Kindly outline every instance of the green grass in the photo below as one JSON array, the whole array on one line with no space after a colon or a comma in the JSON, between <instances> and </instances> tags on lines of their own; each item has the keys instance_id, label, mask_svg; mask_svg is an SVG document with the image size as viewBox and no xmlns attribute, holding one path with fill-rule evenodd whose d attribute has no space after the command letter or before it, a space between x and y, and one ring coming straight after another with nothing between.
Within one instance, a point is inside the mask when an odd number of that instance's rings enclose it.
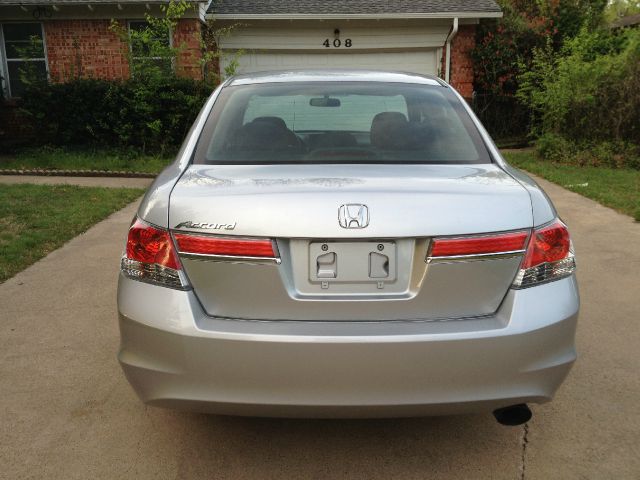
<instances>
[{"instance_id":1,"label":"green grass","mask_svg":"<svg viewBox=\"0 0 640 480\"><path fill-rule=\"evenodd\" d=\"M96 223L134 200L144 192L140 189L79 187L63 185L57 186L24 184L0 185L0 282L4 281L59 247L72 238L83 232Z\"/></svg>"},{"instance_id":2,"label":"green grass","mask_svg":"<svg viewBox=\"0 0 640 480\"><path fill-rule=\"evenodd\" d=\"M601 167L579 166L553 163L536 158L531 150L526 152L507 152L503 153L508 162L517 167L539 176L570 190L592 199L604 205L631 216L637 221L640 221L640 171L631 169L616 169Z\"/></svg>"},{"instance_id":3,"label":"green grass","mask_svg":"<svg viewBox=\"0 0 640 480\"><path fill-rule=\"evenodd\" d=\"M87 150L69 149L54 147L41 147L18 151L14 155L0 157L0 169L42 169L65 170L85 170L118 171L154 173L158 173L173 160L173 156L144 155L114 150Z\"/></svg>"}]
</instances>

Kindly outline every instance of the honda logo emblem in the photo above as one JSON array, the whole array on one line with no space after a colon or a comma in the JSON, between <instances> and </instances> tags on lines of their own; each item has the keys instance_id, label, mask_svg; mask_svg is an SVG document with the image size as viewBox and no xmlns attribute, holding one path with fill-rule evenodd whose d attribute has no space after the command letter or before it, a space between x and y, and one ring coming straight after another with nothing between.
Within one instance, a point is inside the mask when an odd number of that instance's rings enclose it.
<instances>
[{"instance_id":1,"label":"honda logo emblem","mask_svg":"<svg viewBox=\"0 0 640 480\"><path fill-rule=\"evenodd\" d=\"M343 228L359 229L367 227L369 223L369 211L367 206L363 204L345 204L339 207L339 213L338 217L340 226Z\"/></svg>"}]
</instances>

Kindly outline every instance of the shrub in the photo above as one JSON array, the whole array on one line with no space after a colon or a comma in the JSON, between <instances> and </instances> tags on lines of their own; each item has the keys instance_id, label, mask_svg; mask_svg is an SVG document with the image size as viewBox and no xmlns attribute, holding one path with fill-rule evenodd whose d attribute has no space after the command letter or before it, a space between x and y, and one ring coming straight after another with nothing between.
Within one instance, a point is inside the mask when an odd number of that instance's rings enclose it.
<instances>
[{"instance_id":1,"label":"shrub","mask_svg":"<svg viewBox=\"0 0 640 480\"><path fill-rule=\"evenodd\" d=\"M521 87L518 97L534 111L534 132L540 135L547 133L557 133L578 144L600 142L620 142L640 145L640 30L630 30L618 33L607 30L589 31L584 28L580 34L569 42L559 55L555 55L549 48L535 50L532 70L519 76Z\"/></svg>"},{"instance_id":2,"label":"shrub","mask_svg":"<svg viewBox=\"0 0 640 480\"><path fill-rule=\"evenodd\" d=\"M162 153L179 145L206 99L219 79L213 72L213 65L221 56L216 52L204 55L201 64L210 79L204 82L181 77L178 55L186 47L182 44L173 45L169 39L179 20L194 5L186 0L169 0L168 4L159 6L163 15L156 17L146 13L145 21L135 28L126 28L122 22L112 20L110 28L120 39L128 61L131 78L118 81L109 81L83 77L81 65L75 70L77 76L66 83L49 84L46 79L27 69L21 70L21 80L25 86L20 105L22 110L28 117L29 129L34 132L32 143L72 146L113 147L151 153ZM217 28L210 19L206 29L208 39L219 42L222 37L229 35L236 25ZM237 60L225 69L226 74L233 75ZM35 43L24 48L43 48ZM233 54L236 59L242 52Z\"/></svg>"},{"instance_id":3,"label":"shrub","mask_svg":"<svg viewBox=\"0 0 640 480\"><path fill-rule=\"evenodd\" d=\"M616 168L627 168L640 169L640 148L633 144L617 141L585 142L578 144L554 133L548 133L541 136L536 143L536 152L539 157L557 163L566 163L581 166L588 166Z\"/></svg>"},{"instance_id":4,"label":"shrub","mask_svg":"<svg viewBox=\"0 0 640 480\"><path fill-rule=\"evenodd\" d=\"M535 47L540 48L549 43L555 52L559 50L566 41L574 37L583 25L593 26L600 21L601 14L607 4L606 0L557 0L551 1L511 0L497 0L503 12L503 18L483 21L477 28L476 44L471 53L474 59L474 68L475 86L479 93L490 94L498 96L514 94L518 88L518 76L529 69L533 59L532 53Z\"/></svg>"},{"instance_id":5,"label":"shrub","mask_svg":"<svg viewBox=\"0 0 640 480\"><path fill-rule=\"evenodd\" d=\"M555 161L565 161L580 165L639 168L640 161L640 30L613 31L606 29L589 30L584 27L578 36L568 42L559 53L554 52L550 45L535 50L531 69L519 77L521 87L517 94L518 98L530 107L533 113L532 132L538 137L537 149L540 156Z\"/></svg>"},{"instance_id":6,"label":"shrub","mask_svg":"<svg viewBox=\"0 0 640 480\"><path fill-rule=\"evenodd\" d=\"M536 141L536 150L539 156L550 161L559 162L565 161L573 157L575 152L572 144L560 135L550 133L542 136Z\"/></svg>"},{"instance_id":7,"label":"shrub","mask_svg":"<svg viewBox=\"0 0 640 480\"><path fill-rule=\"evenodd\" d=\"M593 28L600 20L602 12L607 4L607 0L556 0L552 1L512 0L497 0L503 12L503 18L482 20L476 30L476 42L471 54L474 60L474 86L478 99L474 107L489 132L499 138L519 138L521 142L528 138L530 129L530 110L528 105L524 105L514 96L520 88L520 75L529 71L534 61L533 52L548 46L554 54L570 39L577 35L583 25Z\"/></svg>"},{"instance_id":8,"label":"shrub","mask_svg":"<svg viewBox=\"0 0 640 480\"><path fill-rule=\"evenodd\" d=\"M145 152L163 152L180 144L212 89L211 85L185 78L168 77L142 81L134 79L119 82L91 79L80 79L62 84L33 83L29 85L20 106L31 118L36 134L36 141L42 144L63 145L84 145L131 148Z\"/></svg>"},{"instance_id":9,"label":"shrub","mask_svg":"<svg viewBox=\"0 0 640 480\"><path fill-rule=\"evenodd\" d=\"M169 39L176 27L178 22L191 7L186 0L169 0L168 4L160 4L162 15L158 17L145 13L145 23L135 28L111 18L110 30L114 32L127 47L125 50L132 77L156 80L172 74L172 64L184 48L184 44L172 45Z\"/></svg>"}]
</instances>

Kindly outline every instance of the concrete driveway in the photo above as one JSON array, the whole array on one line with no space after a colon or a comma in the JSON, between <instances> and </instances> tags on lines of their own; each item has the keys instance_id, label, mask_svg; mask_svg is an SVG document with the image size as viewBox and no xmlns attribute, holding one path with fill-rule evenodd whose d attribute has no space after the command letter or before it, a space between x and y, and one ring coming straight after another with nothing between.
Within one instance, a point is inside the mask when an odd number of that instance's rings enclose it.
<instances>
[{"instance_id":1,"label":"concrete driveway","mask_svg":"<svg viewBox=\"0 0 640 480\"><path fill-rule=\"evenodd\" d=\"M534 407L534 418L527 426L510 428L497 425L490 415L373 421L320 421L231 418L180 413L142 406L129 388L116 361L118 338L115 304L116 275L123 237L134 212L134 205L119 212L0 286L0 478L119 479L231 478L238 479L300 478L559 479L640 479L640 319L638 301L640 294L640 224L584 198L542 181L573 233L578 256L583 307L578 336L579 361L553 403Z\"/></svg>"}]
</instances>

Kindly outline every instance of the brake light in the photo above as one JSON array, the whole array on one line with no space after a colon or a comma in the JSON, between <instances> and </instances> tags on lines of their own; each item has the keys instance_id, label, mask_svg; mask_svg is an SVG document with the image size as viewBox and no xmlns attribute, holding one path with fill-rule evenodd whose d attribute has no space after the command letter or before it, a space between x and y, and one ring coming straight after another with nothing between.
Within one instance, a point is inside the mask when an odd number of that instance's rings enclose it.
<instances>
[{"instance_id":1,"label":"brake light","mask_svg":"<svg viewBox=\"0 0 640 480\"><path fill-rule=\"evenodd\" d=\"M276 259L276 254L272 240L264 239L236 239L232 238L182 234L174 234L180 252L188 254L233 257L267 258L272 259Z\"/></svg>"},{"instance_id":2,"label":"brake light","mask_svg":"<svg viewBox=\"0 0 640 480\"><path fill-rule=\"evenodd\" d=\"M174 288L183 288L187 285L181 273L181 265L171 238L168 231L151 225L136 218L129 229L125 254L121 261L121 271L128 277L133 279L162 285Z\"/></svg>"},{"instance_id":3,"label":"brake light","mask_svg":"<svg viewBox=\"0 0 640 480\"><path fill-rule=\"evenodd\" d=\"M437 238L433 240L430 254L430 258L441 257L476 255L505 253L524 250L526 241L529 233L525 231L516 232L492 235L457 238Z\"/></svg>"},{"instance_id":4,"label":"brake light","mask_svg":"<svg viewBox=\"0 0 640 480\"><path fill-rule=\"evenodd\" d=\"M574 272L576 267L572 244L568 230L565 224L558 219L551 224L534 230L528 243L527 250L519 271L512 285L517 288L523 288L570 276Z\"/></svg>"}]
</instances>

